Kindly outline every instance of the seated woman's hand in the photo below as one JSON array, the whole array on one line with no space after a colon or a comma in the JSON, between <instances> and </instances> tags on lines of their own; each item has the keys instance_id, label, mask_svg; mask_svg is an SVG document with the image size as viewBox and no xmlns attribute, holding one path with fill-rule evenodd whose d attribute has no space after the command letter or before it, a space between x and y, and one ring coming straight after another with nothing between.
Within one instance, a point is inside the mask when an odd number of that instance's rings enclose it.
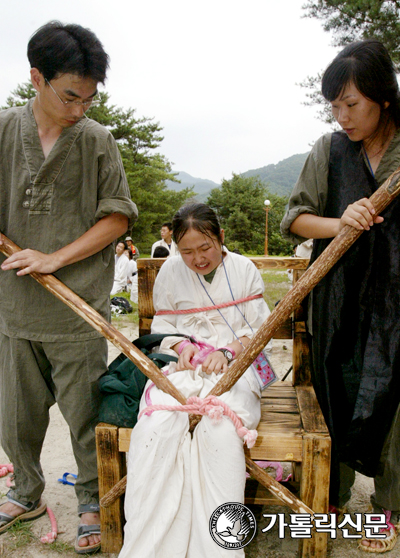
<instances>
[{"instance_id":1,"label":"seated woman's hand","mask_svg":"<svg viewBox=\"0 0 400 558\"><path fill-rule=\"evenodd\" d=\"M195 370L195 367L190 363L191 359L200 351L195 345L191 344L187 344L179 355L178 361L176 367L176 371L180 371L189 369L191 370Z\"/></svg>"},{"instance_id":2,"label":"seated woman's hand","mask_svg":"<svg viewBox=\"0 0 400 558\"><path fill-rule=\"evenodd\" d=\"M350 225L358 230L370 230L370 228L375 223L380 223L384 221L383 217L377 216L375 214L375 210L372 204L368 198L362 198L347 207L340 220L339 231L346 225Z\"/></svg>"},{"instance_id":3,"label":"seated woman's hand","mask_svg":"<svg viewBox=\"0 0 400 558\"><path fill-rule=\"evenodd\" d=\"M228 360L221 351L215 351L210 353L207 357L202 365L202 371L208 374L214 373L213 372L217 374L221 372L227 372L228 368Z\"/></svg>"}]
</instances>

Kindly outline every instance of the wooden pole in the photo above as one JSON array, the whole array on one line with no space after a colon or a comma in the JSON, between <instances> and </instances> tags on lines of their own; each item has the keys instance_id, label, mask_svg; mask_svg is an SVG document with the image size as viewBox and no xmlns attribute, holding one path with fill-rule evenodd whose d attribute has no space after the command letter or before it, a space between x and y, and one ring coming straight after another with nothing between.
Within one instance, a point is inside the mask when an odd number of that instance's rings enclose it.
<instances>
[{"instance_id":1,"label":"wooden pole","mask_svg":"<svg viewBox=\"0 0 400 558\"><path fill-rule=\"evenodd\" d=\"M30 275L45 288L68 306L117 347L128 358L137 365L146 376L153 381L158 388L169 394L183 404L187 403L186 399L180 392L162 373L153 363L122 334L70 289L53 275L33 272ZM108 507L120 496L124 493L127 480L125 475L102 499L100 504L104 507ZM8 257L22 249L0 232L0 239L3 243L0 247L0 252ZM279 484L264 471L262 484L267 487L272 486L279 497L280 491ZM297 501L295 510L300 509L299 506L304 506L301 501L296 499Z\"/></svg>"},{"instance_id":2,"label":"wooden pole","mask_svg":"<svg viewBox=\"0 0 400 558\"><path fill-rule=\"evenodd\" d=\"M362 233L349 226L345 226L341 232L282 300L261 327L246 349L210 393L218 396L230 389L247 369L271 338L273 334L312 289L326 274ZM175 397L179 402L184 403L185 399L175 387L162 374L157 367L112 326L61 282L52 275L43 275L39 273L30 274L48 290L64 302L113 343L149 377L159 388ZM370 198L378 214L383 211L400 192L400 167L387 180ZM272 486L271 477L256 465L246 455L246 466L267 489ZM0 233L0 238L4 244L0 247L0 251L7 256L21 249ZM292 503L287 500L287 495L282 492L283 498L275 491L276 495L289 505L295 506L294 511L308 509L310 514L314 512L291 494ZM125 490L126 476L117 484L119 495L108 493L100 502L109 505ZM192 416L190 425L192 430L202 417ZM148 370L155 367L154 377ZM279 485L279 492L283 488Z\"/></svg>"},{"instance_id":3,"label":"wooden pole","mask_svg":"<svg viewBox=\"0 0 400 558\"><path fill-rule=\"evenodd\" d=\"M171 395L182 404L186 404L186 399L180 392L146 355L138 349L121 333L83 300L52 274L42 274L34 271L30 275L45 288L68 306L111 342L128 358L137 365L146 376L153 381L158 388ZM0 233L0 239L4 242L0 246L0 250L4 255L8 257L22 249L5 236L4 234Z\"/></svg>"},{"instance_id":4,"label":"wooden pole","mask_svg":"<svg viewBox=\"0 0 400 558\"><path fill-rule=\"evenodd\" d=\"M245 350L234 362L228 371L209 393L217 396L229 390L247 369L272 337L274 333L290 315L312 289L326 274L362 233L350 226L345 226L339 234L330 244L321 255L273 310ZM377 215L383 211L400 192L400 169L399 167L370 198L375 208ZM262 484L269 489L271 485L270 481L271 477L265 478L266 473L261 469L246 455L246 466L249 472ZM123 478L100 502L105 507L109 506L124 492L127 478ZM190 416L190 430L194 429L201 417L197 416ZM287 500L275 492L276 495L289 505L293 506ZM292 509L297 510L297 502ZM300 504L305 508L307 507L299 500Z\"/></svg>"},{"instance_id":5,"label":"wooden pole","mask_svg":"<svg viewBox=\"0 0 400 558\"><path fill-rule=\"evenodd\" d=\"M224 374L208 395L218 396L229 390L245 372L272 337L274 333L299 305L305 297L327 273L363 232L347 224L318 258L274 309L259 329L247 347L233 363L228 372ZM396 197L400 192L400 166L370 198L378 216ZM191 416L190 423L191 432L200 420L200 416Z\"/></svg>"},{"instance_id":6,"label":"wooden pole","mask_svg":"<svg viewBox=\"0 0 400 558\"><path fill-rule=\"evenodd\" d=\"M301 514L305 513L314 516L314 511L300 500L282 484L277 481L256 464L251 458L248 451L245 450L245 458L247 470L252 477L265 487L283 502L283 504L288 506L296 513Z\"/></svg>"},{"instance_id":7,"label":"wooden pole","mask_svg":"<svg viewBox=\"0 0 400 558\"><path fill-rule=\"evenodd\" d=\"M245 455L246 467L251 476L281 500L283 504L288 506L296 513L306 513L312 516L314 515L314 511L306 505L291 492L255 463L252 460L247 449L245 449ZM118 497L120 497L125 491L127 478L125 475L100 501L101 506L106 508L112 505Z\"/></svg>"},{"instance_id":8,"label":"wooden pole","mask_svg":"<svg viewBox=\"0 0 400 558\"><path fill-rule=\"evenodd\" d=\"M268 256L268 214L269 210L270 202L269 200L265 200L264 204L265 206L266 216L265 235L264 255L267 256Z\"/></svg>"}]
</instances>

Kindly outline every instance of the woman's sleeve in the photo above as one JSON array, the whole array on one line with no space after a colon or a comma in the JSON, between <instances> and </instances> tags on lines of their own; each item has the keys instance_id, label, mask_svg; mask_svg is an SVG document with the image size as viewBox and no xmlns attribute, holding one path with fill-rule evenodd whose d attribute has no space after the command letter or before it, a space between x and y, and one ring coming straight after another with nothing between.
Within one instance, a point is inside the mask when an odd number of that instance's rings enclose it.
<instances>
[{"instance_id":1,"label":"woman's sleeve","mask_svg":"<svg viewBox=\"0 0 400 558\"><path fill-rule=\"evenodd\" d=\"M167 260L162 266L156 278L153 290L153 303L155 311L162 310L175 310L173 291L174 279L174 271L173 260ZM168 334L173 335L164 339L161 343L161 350L169 349L182 340L182 337L174 337L174 333L179 333L176 327L176 315L169 315L154 316L151 327L151 333Z\"/></svg>"},{"instance_id":2,"label":"woman's sleeve","mask_svg":"<svg viewBox=\"0 0 400 558\"><path fill-rule=\"evenodd\" d=\"M316 142L307 158L297 182L289 199L288 208L280 226L281 232L283 237L297 245L308 239L294 234L290 232L290 227L296 218L301 214L306 213L323 216L327 199L328 187L329 156L331 140L331 134L326 134Z\"/></svg>"}]
</instances>

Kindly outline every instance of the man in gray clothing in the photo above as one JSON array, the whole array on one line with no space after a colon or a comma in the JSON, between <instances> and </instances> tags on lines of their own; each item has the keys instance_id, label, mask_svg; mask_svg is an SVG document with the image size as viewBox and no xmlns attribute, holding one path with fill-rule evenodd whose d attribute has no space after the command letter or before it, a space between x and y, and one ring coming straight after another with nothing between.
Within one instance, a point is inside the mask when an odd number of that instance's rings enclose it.
<instances>
[{"instance_id":1,"label":"man in gray clothing","mask_svg":"<svg viewBox=\"0 0 400 558\"><path fill-rule=\"evenodd\" d=\"M98 82L104 83L108 66L108 57L96 35L80 26L50 22L36 32L28 43L28 56L31 66L31 80L37 96L22 107L10 108L0 113L0 231L22 247L22 251L6 259L0 255L0 442L14 465L15 487L8 492L6 502L0 506L0 533L5 531L18 519L34 519L44 513L46 506L41 498L45 483L40 463L40 454L49 419L49 409L56 401L69 426L73 449L78 468L78 477L75 487L81 516L75 548L77 553L95 552L100 546L98 487L94 430L97 420L100 394L96 382L107 369L107 341L64 304L56 299L28 275L32 272L53 273L108 320L110 309L109 295L114 276L114 240L125 233L137 214L136 206L132 203L118 147L110 131L84 115L95 102Z\"/></svg>"}]
</instances>

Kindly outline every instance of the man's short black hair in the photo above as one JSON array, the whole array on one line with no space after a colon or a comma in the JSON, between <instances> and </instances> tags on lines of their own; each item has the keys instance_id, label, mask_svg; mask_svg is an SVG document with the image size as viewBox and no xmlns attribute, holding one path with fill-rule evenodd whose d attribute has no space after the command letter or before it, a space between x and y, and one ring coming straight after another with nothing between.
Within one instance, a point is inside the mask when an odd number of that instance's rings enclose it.
<instances>
[{"instance_id":1,"label":"man's short black hair","mask_svg":"<svg viewBox=\"0 0 400 558\"><path fill-rule=\"evenodd\" d=\"M92 31L75 24L63 24L58 21L51 21L37 30L28 43L28 58L32 68L37 68L46 80L50 81L60 75L68 73L77 75L83 78L91 78L97 83L105 83L106 73L109 66L109 58L100 41Z\"/></svg>"},{"instance_id":2,"label":"man's short black hair","mask_svg":"<svg viewBox=\"0 0 400 558\"><path fill-rule=\"evenodd\" d=\"M164 224L163 222L162 227L166 227L170 230L172 231L172 224L171 222L167 222L165 223Z\"/></svg>"},{"instance_id":3,"label":"man's short black hair","mask_svg":"<svg viewBox=\"0 0 400 558\"><path fill-rule=\"evenodd\" d=\"M159 246L155 248L153 255L154 258L161 258L168 257L170 254L167 248L162 246Z\"/></svg>"}]
</instances>

